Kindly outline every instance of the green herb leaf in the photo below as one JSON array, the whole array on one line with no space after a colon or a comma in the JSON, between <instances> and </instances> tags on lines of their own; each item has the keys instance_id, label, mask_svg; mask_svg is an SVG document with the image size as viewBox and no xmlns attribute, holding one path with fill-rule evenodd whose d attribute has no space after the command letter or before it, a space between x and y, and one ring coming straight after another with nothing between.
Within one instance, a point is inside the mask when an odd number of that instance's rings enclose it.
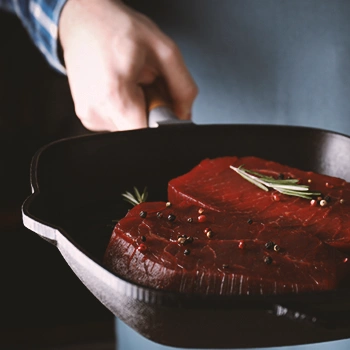
<instances>
[{"instance_id":1,"label":"green herb leaf","mask_svg":"<svg viewBox=\"0 0 350 350\"><path fill-rule=\"evenodd\" d=\"M273 177L264 175L244 168L243 166L236 167L232 166L229 167L245 179L265 191L269 191L269 187L279 192L286 195L299 197L307 199L311 199L315 196L322 195L318 192L309 192L309 186L305 185L299 185L297 179L274 179Z\"/></svg>"},{"instance_id":2,"label":"green herb leaf","mask_svg":"<svg viewBox=\"0 0 350 350\"><path fill-rule=\"evenodd\" d=\"M148 195L147 188L146 186L141 194L138 189L135 186L134 188L134 194L131 194L133 193L127 191L121 195L125 198L123 199L128 202L134 206L144 202L146 202Z\"/></svg>"}]
</instances>

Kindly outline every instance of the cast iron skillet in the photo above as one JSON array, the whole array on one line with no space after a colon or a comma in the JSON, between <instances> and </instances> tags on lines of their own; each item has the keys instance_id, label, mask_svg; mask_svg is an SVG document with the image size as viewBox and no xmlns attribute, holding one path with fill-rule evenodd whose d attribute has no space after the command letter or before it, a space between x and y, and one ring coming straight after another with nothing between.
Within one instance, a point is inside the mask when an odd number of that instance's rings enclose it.
<instances>
[{"instance_id":1,"label":"cast iron skillet","mask_svg":"<svg viewBox=\"0 0 350 350\"><path fill-rule=\"evenodd\" d=\"M348 319L350 308L350 288L345 288L332 292L279 296L249 296L213 297L164 292L139 286L108 271L102 264L102 258L114 225L113 221L123 217L130 206L122 200L121 194L135 186L141 189L147 185L150 196L148 200L166 200L167 183L170 179L188 171L204 158L233 155L242 156L252 155L283 163L290 166L344 178L350 182L350 137L336 133L312 128L262 125L198 125L191 124L163 125L157 128L77 137L54 142L39 150L34 157L31 166L31 182L33 193L23 204L23 219L25 226L56 246L72 269L91 292L114 314L140 334L156 342L171 346L194 348L223 348L280 346L335 340L350 337L350 323Z\"/></svg>"}]
</instances>

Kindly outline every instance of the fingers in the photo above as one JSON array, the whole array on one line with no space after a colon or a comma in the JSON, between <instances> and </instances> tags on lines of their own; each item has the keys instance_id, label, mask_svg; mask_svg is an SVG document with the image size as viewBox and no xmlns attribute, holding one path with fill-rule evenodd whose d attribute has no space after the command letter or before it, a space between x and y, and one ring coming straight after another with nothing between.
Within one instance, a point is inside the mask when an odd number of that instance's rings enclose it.
<instances>
[{"instance_id":1,"label":"fingers","mask_svg":"<svg viewBox=\"0 0 350 350\"><path fill-rule=\"evenodd\" d=\"M144 94L142 88L133 81L125 82L118 81L119 88L115 88L115 94L108 99L108 106L105 114L118 131L126 130L143 128L147 127L147 120L145 102Z\"/></svg>"},{"instance_id":2,"label":"fingers","mask_svg":"<svg viewBox=\"0 0 350 350\"><path fill-rule=\"evenodd\" d=\"M186 66L178 48L151 20L127 7L118 1L91 1L89 6L79 0L68 2L61 16L60 25L60 35L69 82L77 116L81 119L84 126L91 130L98 131L111 131L143 128L147 126L147 121L144 92L140 86L150 84L158 77L163 77L172 101L175 114L181 119L189 119L191 115L191 108L198 91L196 86Z\"/></svg>"},{"instance_id":3,"label":"fingers","mask_svg":"<svg viewBox=\"0 0 350 350\"><path fill-rule=\"evenodd\" d=\"M169 39L167 38L163 44L159 46L157 51L160 69L160 71L165 80L169 93L173 103L173 108L176 115L181 119L187 120L191 118L191 112L193 103L198 93L198 88L186 66L178 47Z\"/></svg>"},{"instance_id":4,"label":"fingers","mask_svg":"<svg viewBox=\"0 0 350 350\"><path fill-rule=\"evenodd\" d=\"M66 68L76 112L83 125L90 130L97 131L117 131L142 128L147 126L145 102L143 91L138 82L139 78L150 84L154 78L154 71L145 69L145 56L135 44L126 43L121 54L117 55L111 50L101 49L98 45L96 50L85 49L78 52L72 51L65 53Z\"/></svg>"},{"instance_id":5,"label":"fingers","mask_svg":"<svg viewBox=\"0 0 350 350\"><path fill-rule=\"evenodd\" d=\"M147 122L145 102L142 88L134 83L115 81L113 85L107 90L103 91L88 102L82 96L78 96L75 103L76 113L85 127L94 131L119 131L143 128L147 127Z\"/></svg>"}]
</instances>

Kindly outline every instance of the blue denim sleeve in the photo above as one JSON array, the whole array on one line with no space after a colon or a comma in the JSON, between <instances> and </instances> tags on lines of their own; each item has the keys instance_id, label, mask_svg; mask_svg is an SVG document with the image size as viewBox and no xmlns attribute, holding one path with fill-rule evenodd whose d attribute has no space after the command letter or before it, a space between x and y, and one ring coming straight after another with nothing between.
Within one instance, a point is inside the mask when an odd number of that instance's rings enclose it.
<instances>
[{"instance_id":1,"label":"blue denim sleeve","mask_svg":"<svg viewBox=\"0 0 350 350\"><path fill-rule=\"evenodd\" d=\"M65 69L59 57L58 48L58 23L61 11L67 0L0 0L0 8L15 14L21 21L34 43L45 57L49 64L58 71L65 74Z\"/></svg>"}]
</instances>

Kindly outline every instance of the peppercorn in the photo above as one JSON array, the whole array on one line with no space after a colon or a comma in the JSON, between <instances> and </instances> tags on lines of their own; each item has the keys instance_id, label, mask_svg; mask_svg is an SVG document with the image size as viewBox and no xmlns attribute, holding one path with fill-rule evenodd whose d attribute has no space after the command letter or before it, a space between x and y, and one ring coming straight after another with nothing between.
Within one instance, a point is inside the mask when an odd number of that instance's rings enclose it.
<instances>
[{"instance_id":1,"label":"peppercorn","mask_svg":"<svg viewBox=\"0 0 350 350\"><path fill-rule=\"evenodd\" d=\"M137 249L142 252L146 250L147 249L146 245L142 244L140 244Z\"/></svg>"},{"instance_id":2,"label":"peppercorn","mask_svg":"<svg viewBox=\"0 0 350 350\"><path fill-rule=\"evenodd\" d=\"M213 233L211 229L209 228L205 228L204 232L207 236L208 238L212 238L214 234Z\"/></svg>"},{"instance_id":3,"label":"peppercorn","mask_svg":"<svg viewBox=\"0 0 350 350\"><path fill-rule=\"evenodd\" d=\"M189 218L188 217L187 222L192 223L193 222L193 218Z\"/></svg>"},{"instance_id":4,"label":"peppercorn","mask_svg":"<svg viewBox=\"0 0 350 350\"><path fill-rule=\"evenodd\" d=\"M317 201L314 199L313 198L310 202L311 207L312 206L316 206L317 205Z\"/></svg>"},{"instance_id":5,"label":"peppercorn","mask_svg":"<svg viewBox=\"0 0 350 350\"><path fill-rule=\"evenodd\" d=\"M146 237L145 236L141 236L141 241L144 242L146 241Z\"/></svg>"},{"instance_id":6,"label":"peppercorn","mask_svg":"<svg viewBox=\"0 0 350 350\"><path fill-rule=\"evenodd\" d=\"M193 238L194 237L190 236L186 238L186 243L192 243L193 242Z\"/></svg>"},{"instance_id":7,"label":"peppercorn","mask_svg":"<svg viewBox=\"0 0 350 350\"><path fill-rule=\"evenodd\" d=\"M184 250L184 255L189 255L190 254L190 250L189 249L185 249L187 250Z\"/></svg>"},{"instance_id":8,"label":"peppercorn","mask_svg":"<svg viewBox=\"0 0 350 350\"><path fill-rule=\"evenodd\" d=\"M158 217L156 218L161 218L163 216L162 212L157 212L156 216Z\"/></svg>"},{"instance_id":9,"label":"peppercorn","mask_svg":"<svg viewBox=\"0 0 350 350\"><path fill-rule=\"evenodd\" d=\"M270 241L266 243L265 246L266 249L272 249L273 248L275 244L271 241Z\"/></svg>"},{"instance_id":10,"label":"peppercorn","mask_svg":"<svg viewBox=\"0 0 350 350\"><path fill-rule=\"evenodd\" d=\"M198 218L198 222L202 223L206 221L206 216L204 215L199 215Z\"/></svg>"},{"instance_id":11,"label":"peppercorn","mask_svg":"<svg viewBox=\"0 0 350 350\"><path fill-rule=\"evenodd\" d=\"M169 214L167 218L169 222L170 221L171 222L175 220L176 218L176 216L172 214Z\"/></svg>"},{"instance_id":12,"label":"peppercorn","mask_svg":"<svg viewBox=\"0 0 350 350\"><path fill-rule=\"evenodd\" d=\"M276 244L275 244L273 248L275 252L276 250L276 252L280 251L280 246Z\"/></svg>"},{"instance_id":13,"label":"peppercorn","mask_svg":"<svg viewBox=\"0 0 350 350\"><path fill-rule=\"evenodd\" d=\"M272 263L272 258L270 256L266 256L265 258L264 256L264 262L269 265L270 264Z\"/></svg>"},{"instance_id":14,"label":"peppercorn","mask_svg":"<svg viewBox=\"0 0 350 350\"><path fill-rule=\"evenodd\" d=\"M207 237L210 238L214 237L213 236L213 232L212 231L208 231L207 233Z\"/></svg>"},{"instance_id":15,"label":"peppercorn","mask_svg":"<svg viewBox=\"0 0 350 350\"><path fill-rule=\"evenodd\" d=\"M146 218L147 214L148 213L144 211L140 211L139 216L142 218Z\"/></svg>"},{"instance_id":16,"label":"peppercorn","mask_svg":"<svg viewBox=\"0 0 350 350\"><path fill-rule=\"evenodd\" d=\"M320 206L325 207L327 205L327 201L323 199L323 200L320 201Z\"/></svg>"},{"instance_id":17,"label":"peppercorn","mask_svg":"<svg viewBox=\"0 0 350 350\"><path fill-rule=\"evenodd\" d=\"M253 222L253 220L252 219L248 219L247 223L250 224L254 223Z\"/></svg>"},{"instance_id":18,"label":"peppercorn","mask_svg":"<svg viewBox=\"0 0 350 350\"><path fill-rule=\"evenodd\" d=\"M183 245L184 244L186 243L186 236L180 236L177 241L178 241L178 243Z\"/></svg>"}]
</instances>

